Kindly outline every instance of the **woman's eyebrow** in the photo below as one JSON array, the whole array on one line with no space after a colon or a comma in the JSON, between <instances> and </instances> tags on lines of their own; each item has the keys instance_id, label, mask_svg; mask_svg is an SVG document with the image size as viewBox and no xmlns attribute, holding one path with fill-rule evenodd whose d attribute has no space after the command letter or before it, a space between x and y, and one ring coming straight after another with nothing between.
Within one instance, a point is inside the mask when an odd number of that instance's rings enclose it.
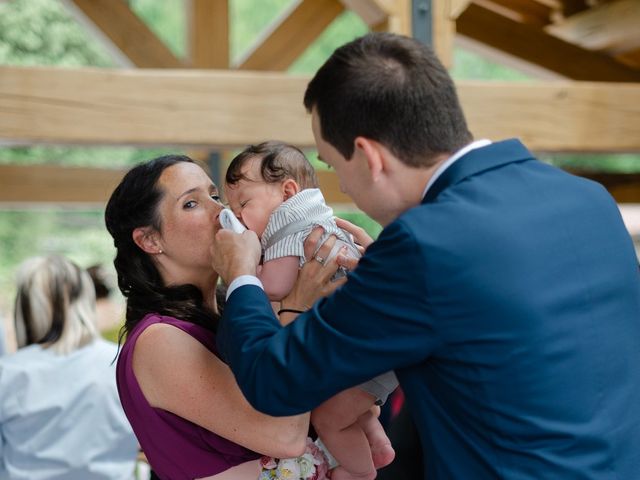
<instances>
[{"instance_id":1,"label":"woman's eyebrow","mask_svg":"<svg viewBox=\"0 0 640 480\"><path fill-rule=\"evenodd\" d=\"M184 192L180 195L178 196L176 201L178 201L183 197L192 193L198 190L197 186L193 188L189 189Z\"/></svg>"}]
</instances>

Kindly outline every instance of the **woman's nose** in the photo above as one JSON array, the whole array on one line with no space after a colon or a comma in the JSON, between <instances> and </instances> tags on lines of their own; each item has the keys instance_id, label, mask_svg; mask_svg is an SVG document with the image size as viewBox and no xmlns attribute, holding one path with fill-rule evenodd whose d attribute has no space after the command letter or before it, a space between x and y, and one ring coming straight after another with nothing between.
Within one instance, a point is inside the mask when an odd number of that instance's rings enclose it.
<instances>
[{"instance_id":1,"label":"woman's nose","mask_svg":"<svg viewBox=\"0 0 640 480\"><path fill-rule=\"evenodd\" d=\"M213 214L217 217L222 210L224 209L224 205L218 200L216 200L212 199L211 208Z\"/></svg>"}]
</instances>

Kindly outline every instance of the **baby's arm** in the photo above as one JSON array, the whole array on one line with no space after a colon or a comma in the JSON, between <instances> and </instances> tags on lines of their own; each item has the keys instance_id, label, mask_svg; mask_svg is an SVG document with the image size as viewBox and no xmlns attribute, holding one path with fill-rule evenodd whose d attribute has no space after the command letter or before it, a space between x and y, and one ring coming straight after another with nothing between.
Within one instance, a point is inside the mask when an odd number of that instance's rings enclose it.
<instances>
[{"instance_id":1,"label":"baby's arm","mask_svg":"<svg viewBox=\"0 0 640 480\"><path fill-rule=\"evenodd\" d=\"M268 296L271 301L280 301L290 292L294 285L298 275L299 257L295 256L288 256L264 262L258 276L262 283Z\"/></svg>"},{"instance_id":2,"label":"baby's arm","mask_svg":"<svg viewBox=\"0 0 640 480\"><path fill-rule=\"evenodd\" d=\"M356 386L343 391L330 398L311 412L311 421L317 433L324 444L340 465L334 472L336 478L360 478L369 480L375 478L375 470L391 462L393 458L393 450L387 437L377 418L380 409L374 406L375 397ZM382 448L385 454L383 459L379 454Z\"/></svg>"}]
</instances>

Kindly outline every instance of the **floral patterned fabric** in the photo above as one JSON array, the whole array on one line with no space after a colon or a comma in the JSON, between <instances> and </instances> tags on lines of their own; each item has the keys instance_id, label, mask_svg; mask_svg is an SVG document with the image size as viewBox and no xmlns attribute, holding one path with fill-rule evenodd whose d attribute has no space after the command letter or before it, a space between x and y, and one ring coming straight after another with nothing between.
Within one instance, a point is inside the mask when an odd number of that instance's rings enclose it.
<instances>
[{"instance_id":1,"label":"floral patterned fabric","mask_svg":"<svg viewBox=\"0 0 640 480\"><path fill-rule=\"evenodd\" d=\"M295 458L281 459L271 457L263 456L260 461L262 470L257 480L328 480L329 464L322 450L309 438L307 438L307 444L305 453L301 456Z\"/></svg>"}]
</instances>

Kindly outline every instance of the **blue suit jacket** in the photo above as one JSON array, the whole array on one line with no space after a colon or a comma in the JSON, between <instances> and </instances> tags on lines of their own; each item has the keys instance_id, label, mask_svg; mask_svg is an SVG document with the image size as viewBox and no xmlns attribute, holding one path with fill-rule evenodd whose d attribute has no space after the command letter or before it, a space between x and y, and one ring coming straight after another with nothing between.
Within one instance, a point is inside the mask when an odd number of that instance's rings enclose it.
<instances>
[{"instance_id":1,"label":"blue suit jacket","mask_svg":"<svg viewBox=\"0 0 640 480\"><path fill-rule=\"evenodd\" d=\"M614 201L600 185L539 162L515 139L471 151L451 166L432 186L422 204L408 211L386 227L361 260L346 285L285 328L280 327L263 292L255 286L243 286L230 295L217 340L248 400L259 410L276 416L306 412L337 392L395 368L420 431L427 479L640 479L640 275L634 249Z\"/></svg>"}]
</instances>

